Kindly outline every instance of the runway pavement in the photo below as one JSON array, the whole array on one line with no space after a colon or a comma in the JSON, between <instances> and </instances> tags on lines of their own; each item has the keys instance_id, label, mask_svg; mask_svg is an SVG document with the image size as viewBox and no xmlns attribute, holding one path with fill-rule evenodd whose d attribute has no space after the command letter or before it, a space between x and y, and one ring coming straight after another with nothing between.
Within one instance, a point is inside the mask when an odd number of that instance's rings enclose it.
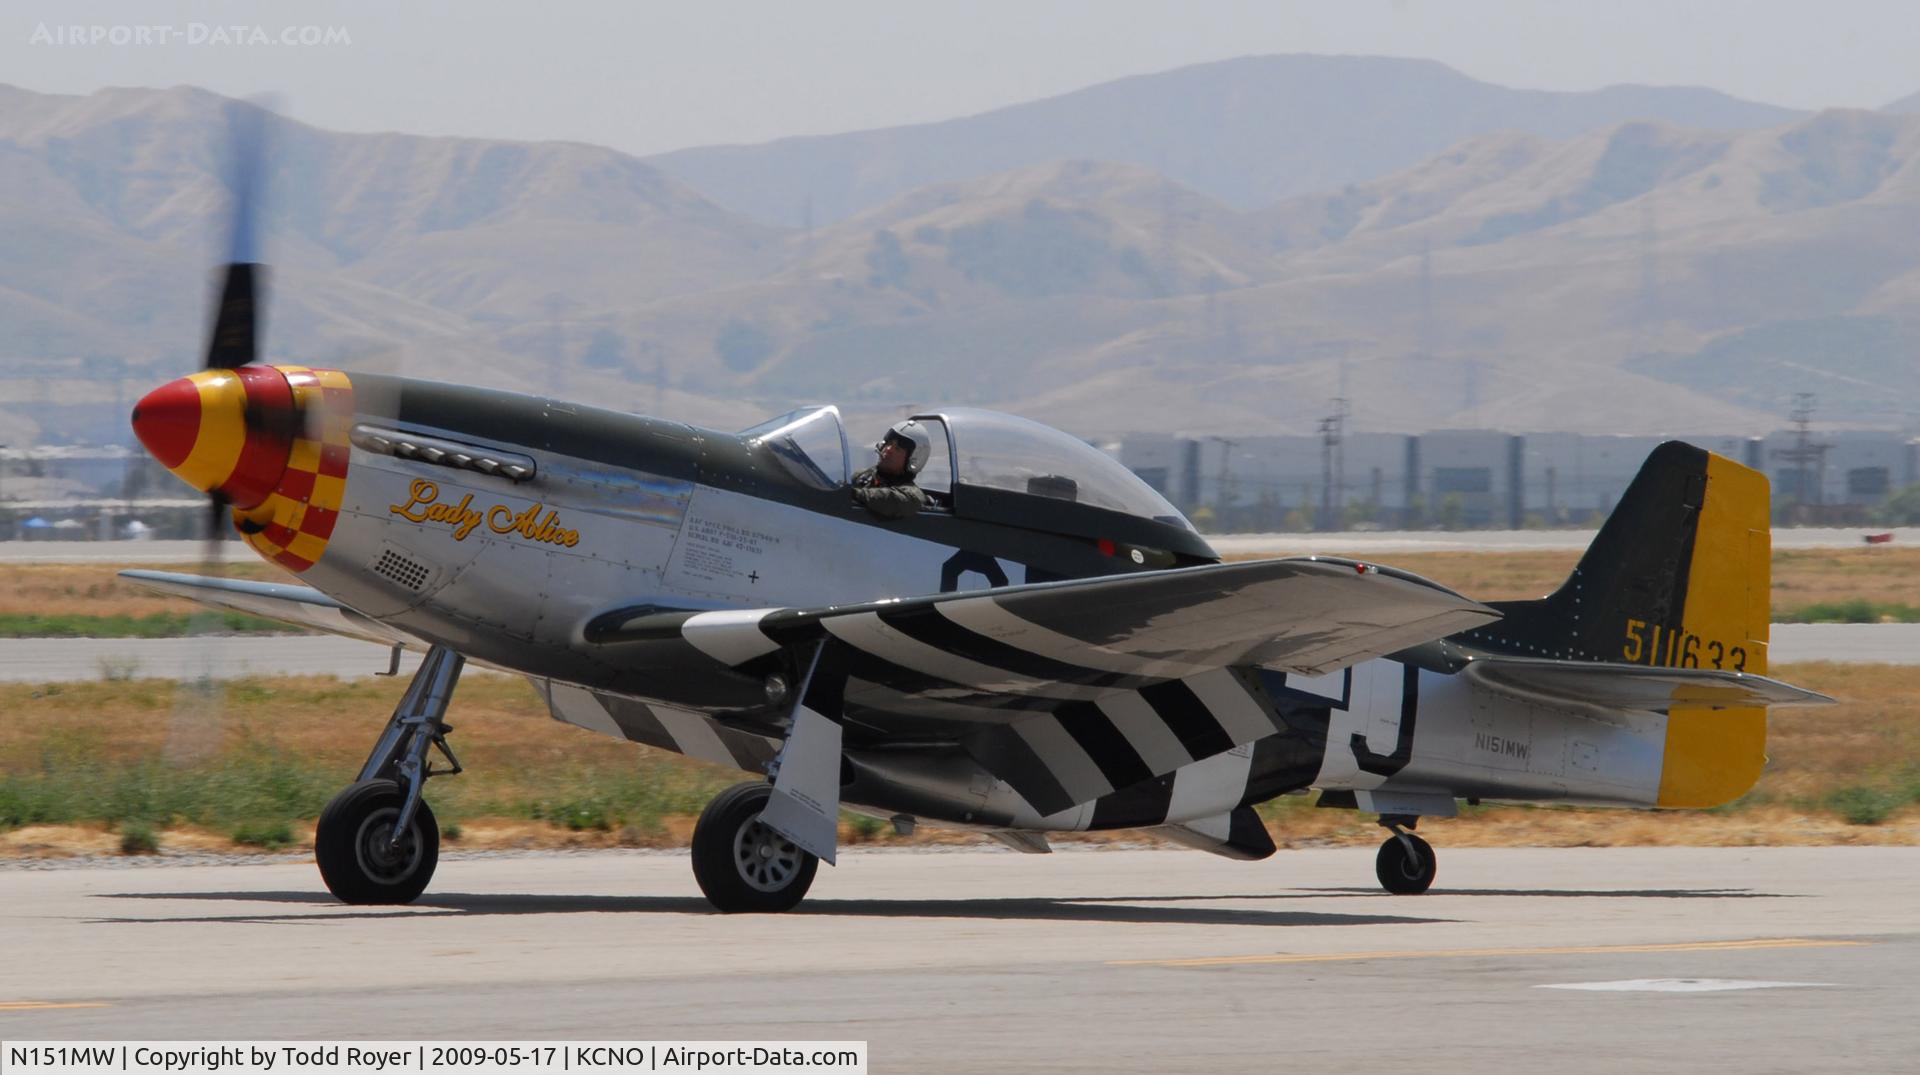
<instances>
[{"instance_id":1,"label":"runway pavement","mask_svg":"<svg viewBox=\"0 0 1920 1075\"><path fill-rule=\"evenodd\" d=\"M203 540L100 541L15 541L0 542L0 563L46 563L63 564L82 563L158 565L198 565L205 562L210 548ZM225 540L213 547L213 554L223 563L259 563L259 556L240 541Z\"/></svg>"},{"instance_id":2,"label":"runway pavement","mask_svg":"<svg viewBox=\"0 0 1920 1075\"><path fill-rule=\"evenodd\" d=\"M309 864L0 870L0 933L8 942L0 989L0 1038L869 1039L871 1071L1440 1071L1523 1072L1911 1070L1920 1042L1910 970L1920 955L1920 848L1448 850L1439 824L1440 885L1425 897L1391 897L1373 888L1370 850L1288 851L1262 863L1235 863L1187 851L943 852L849 850L797 914L720 917L700 901L682 853L606 852L447 860L428 895L412 908L349 908L330 901Z\"/></svg>"},{"instance_id":3,"label":"runway pavement","mask_svg":"<svg viewBox=\"0 0 1920 1075\"><path fill-rule=\"evenodd\" d=\"M65 682L119 678L225 679L273 675L332 675L344 678L359 678L385 672L390 667L389 649L372 643L334 636L218 636L194 638L136 639L0 639L0 682ZM401 674L411 674L422 657L417 652L402 655Z\"/></svg>"},{"instance_id":4,"label":"runway pavement","mask_svg":"<svg viewBox=\"0 0 1920 1075\"><path fill-rule=\"evenodd\" d=\"M1768 658L1772 665L1809 661L1828 661L1852 664L1891 664L1904 665L1920 663L1920 624L1773 624Z\"/></svg>"},{"instance_id":5,"label":"runway pavement","mask_svg":"<svg viewBox=\"0 0 1920 1075\"><path fill-rule=\"evenodd\" d=\"M203 675L224 679L261 675L333 675L354 679L387 671L388 650L372 643L329 636L230 636L207 639L0 639L0 682L68 682L109 678L196 678ZM1774 626L1770 660L1776 665L1804 661L1903 664L1920 663L1920 624L1783 624ZM402 658L402 674L410 674L421 656L411 652Z\"/></svg>"}]
</instances>

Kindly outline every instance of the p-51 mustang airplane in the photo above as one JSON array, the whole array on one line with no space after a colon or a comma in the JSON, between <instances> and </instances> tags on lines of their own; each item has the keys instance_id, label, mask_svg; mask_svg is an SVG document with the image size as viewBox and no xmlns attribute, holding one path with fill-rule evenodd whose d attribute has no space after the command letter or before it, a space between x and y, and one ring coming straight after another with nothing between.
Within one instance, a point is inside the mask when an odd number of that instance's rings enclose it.
<instances>
[{"instance_id":1,"label":"p-51 mustang airplane","mask_svg":"<svg viewBox=\"0 0 1920 1075\"><path fill-rule=\"evenodd\" d=\"M1276 848L1253 807L1282 794L1319 789L1321 804L1374 812L1391 832L1376 858L1380 883L1398 894L1426 891L1436 873L1434 850L1411 831L1419 818L1452 816L1458 799L1645 807L1708 807L1745 793L1763 768L1767 707L1826 701L1767 677L1769 504L1763 476L1678 441L1654 451L1566 585L1544 600L1483 604L1391 567L1324 557L1223 564L1178 511L1118 462L1071 436L1003 413L951 408L915 416L930 445L917 479L928 503L905 519L881 520L850 497L848 441L834 407L804 408L737 434L504 392L378 375L255 363L253 265L235 256L216 319L207 370L156 388L133 411L135 434L178 477L213 495L217 517L305 586L127 571L153 589L427 654L359 775L320 815L315 856L328 889L350 903L408 902L423 892L435 869L440 833L422 792L430 777L457 771L443 721L465 660L527 675L557 720L761 775L716 797L697 822L691 860L702 891L723 912L791 909L834 849L841 806L887 819L976 828L1021 851L1046 852L1048 832L1138 827L1229 858L1262 859Z\"/></svg>"}]
</instances>

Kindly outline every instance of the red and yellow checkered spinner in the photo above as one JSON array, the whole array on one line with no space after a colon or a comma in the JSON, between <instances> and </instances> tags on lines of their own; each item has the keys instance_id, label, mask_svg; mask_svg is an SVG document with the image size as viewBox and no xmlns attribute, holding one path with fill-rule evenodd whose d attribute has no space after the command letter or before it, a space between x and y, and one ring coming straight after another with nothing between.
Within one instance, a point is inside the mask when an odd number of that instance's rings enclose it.
<instances>
[{"instance_id":1,"label":"red and yellow checkered spinner","mask_svg":"<svg viewBox=\"0 0 1920 1075\"><path fill-rule=\"evenodd\" d=\"M353 401L351 384L345 372L296 366L248 365L232 369L211 369L169 382L142 398L132 412L133 430L149 452L189 485L225 499L235 526L260 556L298 573L318 562L335 527L345 491Z\"/></svg>"}]
</instances>

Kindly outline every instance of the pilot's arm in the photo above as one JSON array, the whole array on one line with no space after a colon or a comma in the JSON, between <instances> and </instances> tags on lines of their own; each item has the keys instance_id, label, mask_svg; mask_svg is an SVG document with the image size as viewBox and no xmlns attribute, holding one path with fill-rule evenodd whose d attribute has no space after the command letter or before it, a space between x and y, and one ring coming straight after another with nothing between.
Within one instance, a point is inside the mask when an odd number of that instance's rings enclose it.
<instances>
[{"instance_id":1,"label":"pilot's arm","mask_svg":"<svg viewBox=\"0 0 1920 1075\"><path fill-rule=\"evenodd\" d=\"M925 507L928 501L926 493L910 481L891 485L872 483L870 474L864 473L860 476L868 479L871 484L861 484L857 478L852 491L852 498L879 519L896 520L911 516Z\"/></svg>"}]
</instances>

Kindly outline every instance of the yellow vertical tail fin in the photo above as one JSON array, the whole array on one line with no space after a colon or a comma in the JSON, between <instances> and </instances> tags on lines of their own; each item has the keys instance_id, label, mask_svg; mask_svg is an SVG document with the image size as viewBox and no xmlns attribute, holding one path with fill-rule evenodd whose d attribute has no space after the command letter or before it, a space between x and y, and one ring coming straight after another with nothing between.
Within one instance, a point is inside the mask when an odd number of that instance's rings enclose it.
<instances>
[{"instance_id":1,"label":"yellow vertical tail fin","mask_svg":"<svg viewBox=\"0 0 1920 1075\"><path fill-rule=\"evenodd\" d=\"M1765 674L1768 664L1770 565L1770 490L1764 474L1676 440L1653 450L1569 578L1555 593L1536 601L1496 602L1505 619L1469 634L1466 641L1501 652L1551 659L1702 668ZM1658 805L1699 807L1725 803L1750 789L1765 764L1766 717L1762 709L1705 711L1677 709L1670 713Z\"/></svg>"}]
</instances>

